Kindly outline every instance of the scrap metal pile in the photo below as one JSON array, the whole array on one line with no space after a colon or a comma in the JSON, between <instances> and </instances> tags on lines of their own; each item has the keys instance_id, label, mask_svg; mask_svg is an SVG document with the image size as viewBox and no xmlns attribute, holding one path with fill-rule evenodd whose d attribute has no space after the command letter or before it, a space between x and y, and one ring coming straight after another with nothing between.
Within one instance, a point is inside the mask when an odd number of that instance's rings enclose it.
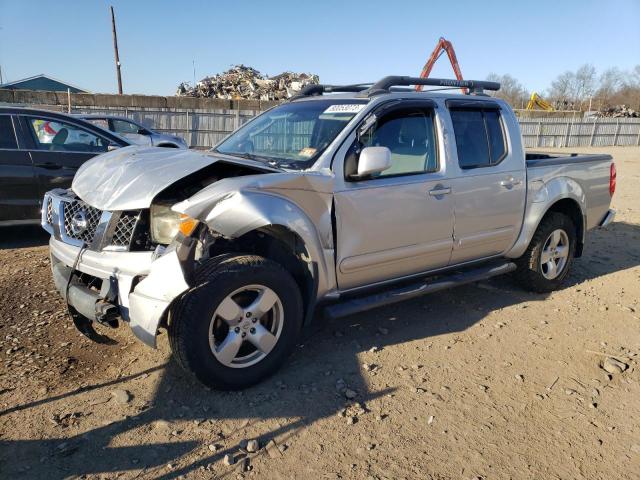
<instances>
[{"instance_id":1,"label":"scrap metal pile","mask_svg":"<svg viewBox=\"0 0 640 480\"><path fill-rule=\"evenodd\" d=\"M630 118L640 118L640 112L637 111L630 108L625 105L617 105L617 106L606 108L597 113L599 117L615 117L619 118L623 117Z\"/></svg>"},{"instance_id":2,"label":"scrap metal pile","mask_svg":"<svg viewBox=\"0 0 640 480\"><path fill-rule=\"evenodd\" d=\"M242 65L237 65L223 73L202 79L193 87L186 83L180 84L175 95L181 96L204 97L230 99L282 100L290 97L295 94L306 85L320 83L317 74L285 72L272 77L266 77L253 68Z\"/></svg>"}]
</instances>

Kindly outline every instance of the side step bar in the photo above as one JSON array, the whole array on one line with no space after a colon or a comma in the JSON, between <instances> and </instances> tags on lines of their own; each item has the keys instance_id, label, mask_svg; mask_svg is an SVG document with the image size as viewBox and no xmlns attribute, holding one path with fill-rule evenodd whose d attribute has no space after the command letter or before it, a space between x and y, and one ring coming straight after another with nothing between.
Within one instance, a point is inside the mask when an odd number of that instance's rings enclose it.
<instances>
[{"instance_id":1,"label":"side step bar","mask_svg":"<svg viewBox=\"0 0 640 480\"><path fill-rule=\"evenodd\" d=\"M427 279L421 282L392 289L366 296L351 299L324 307L324 314L327 319L336 319L372 309L450 288L475 282L514 271L517 266L512 262L503 262L498 264L494 263L464 270L458 270L451 273L439 275L431 279Z\"/></svg>"}]
</instances>

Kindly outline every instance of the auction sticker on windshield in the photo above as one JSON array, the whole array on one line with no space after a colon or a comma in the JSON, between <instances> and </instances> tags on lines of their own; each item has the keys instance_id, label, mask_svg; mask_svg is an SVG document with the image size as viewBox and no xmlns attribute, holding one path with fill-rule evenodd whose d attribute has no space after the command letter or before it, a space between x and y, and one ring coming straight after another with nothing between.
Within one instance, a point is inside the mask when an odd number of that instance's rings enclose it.
<instances>
[{"instance_id":1,"label":"auction sticker on windshield","mask_svg":"<svg viewBox=\"0 0 640 480\"><path fill-rule=\"evenodd\" d=\"M316 148L309 147L305 147L298 152L298 155L304 157L312 157L317 152Z\"/></svg>"},{"instance_id":2,"label":"auction sticker on windshield","mask_svg":"<svg viewBox=\"0 0 640 480\"><path fill-rule=\"evenodd\" d=\"M364 109L366 105L364 104L335 104L328 107L323 113L357 113Z\"/></svg>"}]
</instances>

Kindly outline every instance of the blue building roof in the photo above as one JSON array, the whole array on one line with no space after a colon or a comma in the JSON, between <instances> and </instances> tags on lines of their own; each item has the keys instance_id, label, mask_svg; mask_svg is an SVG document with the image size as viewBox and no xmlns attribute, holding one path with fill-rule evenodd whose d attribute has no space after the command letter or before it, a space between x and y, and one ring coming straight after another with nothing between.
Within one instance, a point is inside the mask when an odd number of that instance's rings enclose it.
<instances>
[{"instance_id":1,"label":"blue building roof","mask_svg":"<svg viewBox=\"0 0 640 480\"><path fill-rule=\"evenodd\" d=\"M44 91L65 92L69 89L73 93L90 93L89 91L51 77L44 74L40 74L35 76L2 84L0 88L5 89L32 90Z\"/></svg>"}]
</instances>

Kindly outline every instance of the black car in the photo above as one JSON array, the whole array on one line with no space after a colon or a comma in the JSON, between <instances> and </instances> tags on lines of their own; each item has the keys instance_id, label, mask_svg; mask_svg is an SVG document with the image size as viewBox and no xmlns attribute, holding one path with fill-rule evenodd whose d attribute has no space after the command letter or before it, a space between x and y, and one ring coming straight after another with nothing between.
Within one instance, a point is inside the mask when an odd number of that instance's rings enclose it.
<instances>
[{"instance_id":1,"label":"black car","mask_svg":"<svg viewBox=\"0 0 640 480\"><path fill-rule=\"evenodd\" d=\"M77 170L84 162L97 155L113 149L132 144L121 137L78 118L50 111L15 107L0 107L0 225L39 223L41 203L44 193L54 188L68 188Z\"/></svg>"}]
</instances>

